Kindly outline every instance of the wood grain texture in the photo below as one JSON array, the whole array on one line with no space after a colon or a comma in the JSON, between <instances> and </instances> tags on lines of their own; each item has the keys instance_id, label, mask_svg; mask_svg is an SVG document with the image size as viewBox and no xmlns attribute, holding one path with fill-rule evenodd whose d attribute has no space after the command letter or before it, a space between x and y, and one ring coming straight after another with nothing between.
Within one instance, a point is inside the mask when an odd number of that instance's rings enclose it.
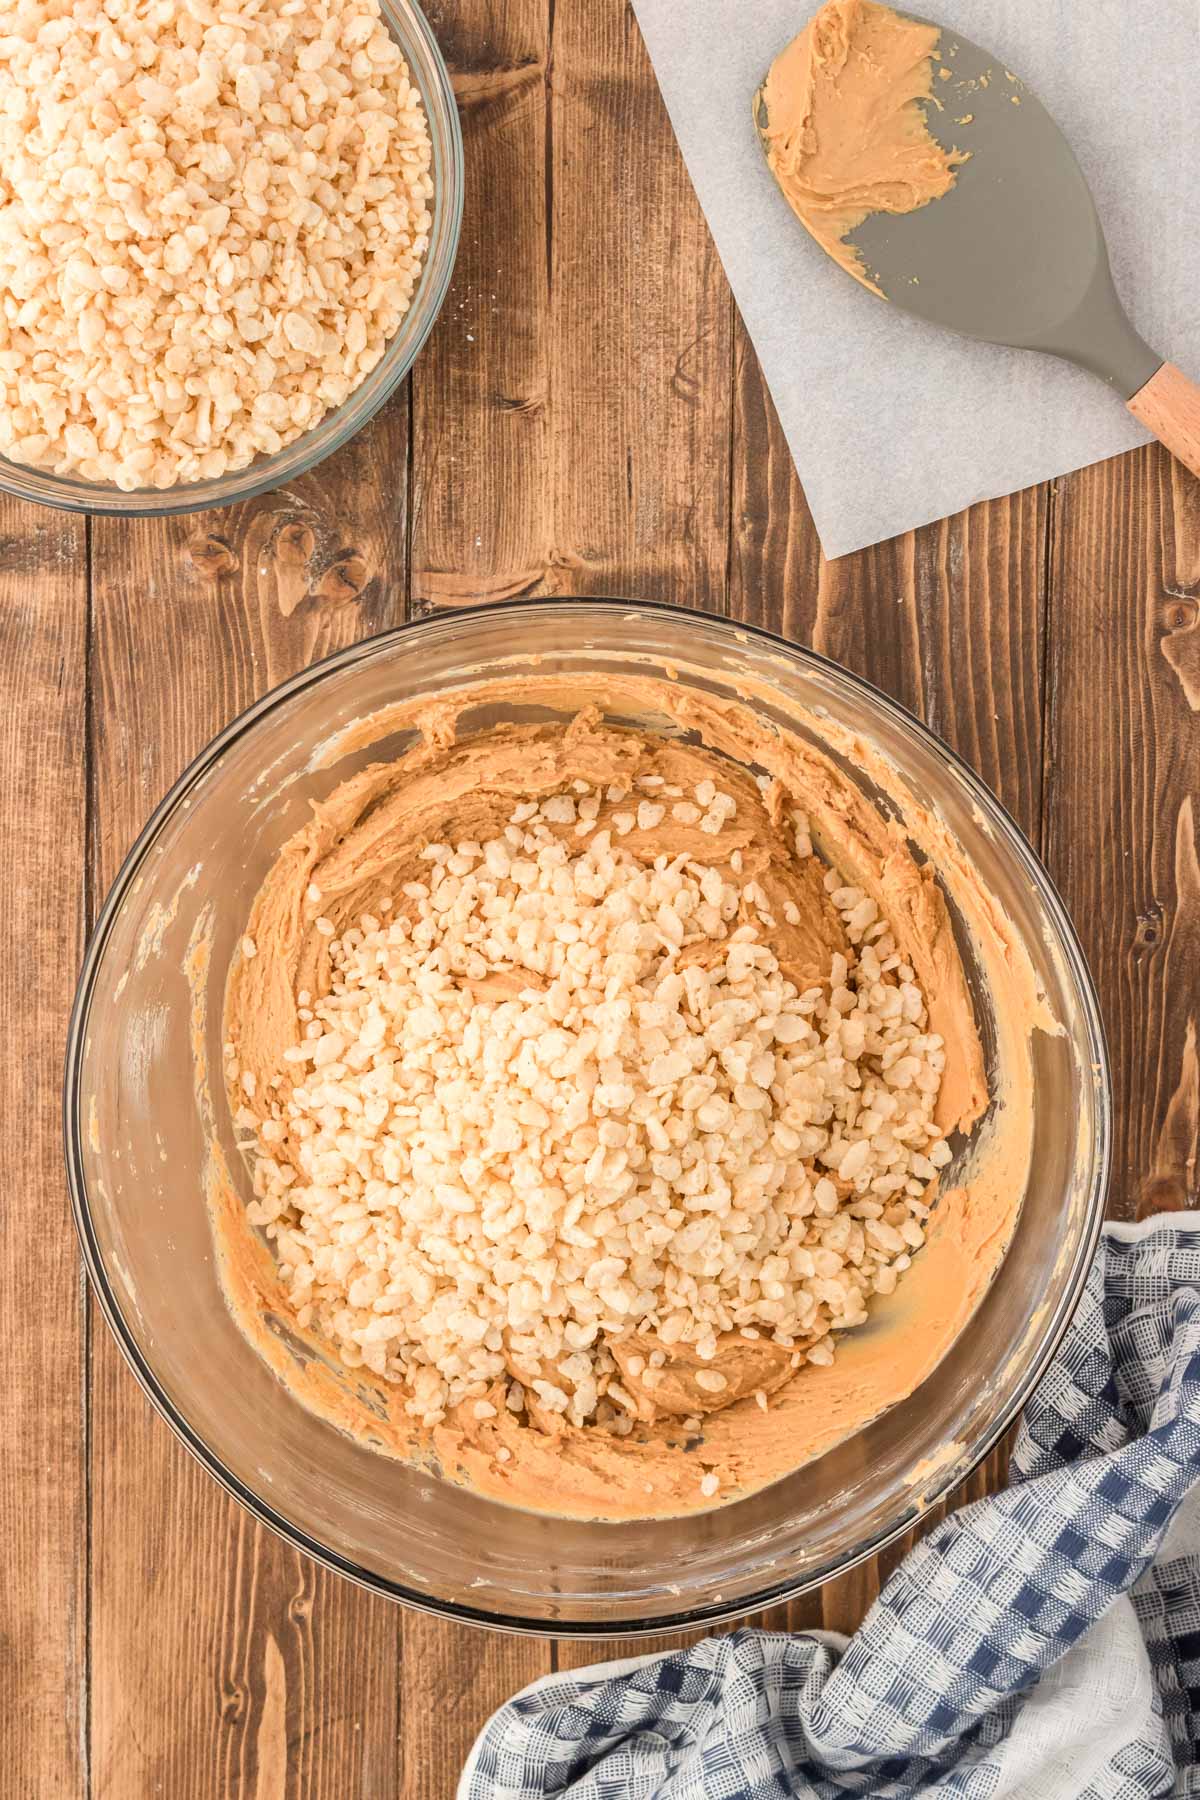
<instances>
[{"instance_id":1,"label":"wood grain texture","mask_svg":"<svg viewBox=\"0 0 1200 1800\"><path fill-rule=\"evenodd\" d=\"M545 585L550 592L628 595L723 611L726 599L733 308L724 275L679 152L642 39L628 5L596 5L594 0L557 0L553 13L548 153L552 338L551 491L554 497L555 570Z\"/></svg>"},{"instance_id":2,"label":"wood grain texture","mask_svg":"<svg viewBox=\"0 0 1200 1800\"><path fill-rule=\"evenodd\" d=\"M544 477L549 455L550 366L548 134L549 0L440 0L428 12L454 80L464 137L466 205L455 275L439 322L412 378L412 597L418 609L501 599L544 586L553 555L553 491Z\"/></svg>"},{"instance_id":3,"label":"wood grain texture","mask_svg":"<svg viewBox=\"0 0 1200 1800\"><path fill-rule=\"evenodd\" d=\"M135 1800L158 1793L182 1800L373 1797L398 1791L401 1766L396 1715L400 1614L289 1550L222 1494L153 1415L103 1326L97 1325L91 1385L93 1792L104 1800ZM406 408L402 401L337 458L285 491L220 514L131 524L95 521L92 562L96 889L103 890L147 813L193 754L250 699L316 657L402 617L404 599Z\"/></svg>"},{"instance_id":4,"label":"wood grain texture","mask_svg":"<svg viewBox=\"0 0 1200 1800\"><path fill-rule=\"evenodd\" d=\"M460 1626L419 1613L404 1614L403 1800L453 1800L459 1774L476 1736L492 1712L534 1679L551 1671L552 1655L550 1640L517 1638Z\"/></svg>"},{"instance_id":5,"label":"wood grain texture","mask_svg":"<svg viewBox=\"0 0 1200 1800\"><path fill-rule=\"evenodd\" d=\"M74 969L82 950L84 888L87 583L85 522L0 501L0 689L6 697L0 734L0 801L5 850L0 865L0 1005L9 1043L0 1070L0 1105L5 1123L0 1178L5 1227L0 1237L0 1330L5 1376L0 1411L4 1456L0 1479L0 1523L7 1572L0 1593L0 1743L6 1791L68 1795L82 1792L87 1765L86 1315L81 1263L66 1196L59 1117L62 1056Z\"/></svg>"},{"instance_id":6,"label":"wood grain texture","mask_svg":"<svg viewBox=\"0 0 1200 1800\"><path fill-rule=\"evenodd\" d=\"M1200 1071L1197 1064L1200 951L1200 856L1197 845L1200 774L1200 484L1162 450L1154 446L1059 481L1051 574L1050 669L1045 774L1048 860L1096 976L1108 1037L1114 1084L1115 1138L1110 1207L1119 1216L1197 1204L1197 1146L1200 1135Z\"/></svg>"},{"instance_id":7,"label":"wood grain texture","mask_svg":"<svg viewBox=\"0 0 1200 1800\"><path fill-rule=\"evenodd\" d=\"M413 379L413 602L419 610L534 593L624 593L723 610L726 580L732 305L728 289L671 131L639 32L627 7L578 0L522 0L511 6L470 0L433 11L458 91L466 145L467 209L460 255L447 307ZM502 253L491 221L505 219Z\"/></svg>"}]
</instances>

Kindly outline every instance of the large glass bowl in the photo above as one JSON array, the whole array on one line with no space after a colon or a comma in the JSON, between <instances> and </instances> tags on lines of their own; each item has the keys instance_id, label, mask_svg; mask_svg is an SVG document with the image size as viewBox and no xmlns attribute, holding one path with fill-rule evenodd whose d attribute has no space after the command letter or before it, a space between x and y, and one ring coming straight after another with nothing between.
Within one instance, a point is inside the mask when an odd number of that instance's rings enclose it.
<instances>
[{"instance_id":1,"label":"large glass bowl","mask_svg":"<svg viewBox=\"0 0 1200 1800\"><path fill-rule=\"evenodd\" d=\"M0 456L0 490L19 498L69 511L136 517L160 517L225 506L278 488L299 478L350 440L382 407L407 374L432 329L447 293L457 252L463 208L464 160L458 113L450 78L433 32L415 0L380 0L381 15L400 47L426 108L432 151L433 196L430 241L411 305L377 365L341 405L327 413L316 425L275 454L260 456L243 468L213 479L131 491L69 475L55 475Z\"/></svg>"},{"instance_id":2,"label":"large glass bowl","mask_svg":"<svg viewBox=\"0 0 1200 1800\"><path fill-rule=\"evenodd\" d=\"M748 1612L841 1572L897 1535L971 1470L1011 1423L1057 1345L1081 1290L1100 1229L1109 1150L1108 1067L1094 992L1072 928L1045 872L1004 810L961 762L905 711L841 668L767 634L668 607L555 599L431 617L346 650L275 689L223 732L188 769L149 821L113 886L88 949L70 1032L64 1114L72 1196L91 1279L113 1332L151 1399L202 1464L259 1518L318 1560L381 1593L459 1618L515 1629L584 1635L668 1629ZM604 1524L542 1516L501 1505L353 1442L291 1397L238 1330L222 1296L203 1188L207 1133L195 1090L192 1033L199 1029L210 1069L220 1072L224 978L254 895L281 845L309 816L310 804L368 761L400 749L399 738L339 756L327 747L337 732L381 708L493 675L645 672L648 664L719 696L751 687L774 718L829 716L892 759L914 794L959 839L978 875L1007 911L1064 1031L1032 1038L1035 1116L1031 1170L1012 1244L993 1284L951 1350L918 1389L839 1447L764 1490L697 1517ZM244 1194L249 1189L220 1092L213 1098L216 1138ZM196 965L198 920L215 920L210 967ZM967 949L967 965L986 1042L988 997Z\"/></svg>"}]
</instances>

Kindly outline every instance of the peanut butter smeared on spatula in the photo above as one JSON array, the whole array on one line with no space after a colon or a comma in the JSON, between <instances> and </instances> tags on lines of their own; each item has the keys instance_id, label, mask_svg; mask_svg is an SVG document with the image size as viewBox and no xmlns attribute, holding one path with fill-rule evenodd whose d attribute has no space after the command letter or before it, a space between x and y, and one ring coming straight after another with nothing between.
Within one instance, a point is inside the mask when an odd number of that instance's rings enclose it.
<instances>
[{"instance_id":1,"label":"peanut butter smeared on spatula","mask_svg":"<svg viewBox=\"0 0 1200 1800\"><path fill-rule=\"evenodd\" d=\"M755 98L755 119L769 165L786 199L806 229L840 266L874 292L881 293L847 236L872 213L909 213L948 193L965 154L943 148L931 135L921 102L931 102L939 29L905 17L871 0L829 0L775 60Z\"/></svg>"}]
</instances>

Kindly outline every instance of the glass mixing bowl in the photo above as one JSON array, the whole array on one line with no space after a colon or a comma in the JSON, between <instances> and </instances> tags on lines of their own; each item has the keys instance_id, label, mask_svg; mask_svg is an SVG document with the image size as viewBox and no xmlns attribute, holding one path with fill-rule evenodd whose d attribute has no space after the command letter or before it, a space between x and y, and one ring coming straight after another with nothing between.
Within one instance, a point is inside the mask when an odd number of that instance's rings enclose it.
<instances>
[{"instance_id":1,"label":"glass mixing bowl","mask_svg":"<svg viewBox=\"0 0 1200 1800\"><path fill-rule=\"evenodd\" d=\"M429 245L412 304L378 364L340 406L328 412L316 425L275 454L259 457L245 467L217 478L179 484L169 488L124 491L113 484L92 482L73 475L57 475L0 457L0 490L22 499L65 510L133 517L160 517L225 506L280 487L299 478L350 440L380 409L407 374L432 329L447 293L457 252L463 208L464 156L458 113L450 78L432 30L415 0L380 0L381 16L401 48L426 110L432 147L433 219Z\"/></svg>"},{"instance_id":2,"label":"glass mixing bowl","mask_svg":"<svg viewBox=\"0 0 1200 1800\"><path fill-rule=\"evenodd\" d=\"M381 1593L455 1617L514 1629L584 1635L672 1629L751 1611L841 1572L897 1535L968 1473L1008 1427L1054 1351L1080 1293L1100 1229L1109 1151L1109 1084L1098 1004L1076 939L1047 875L1008 816L969 770L912 717L858 678L771 635L658 605L558 601L514 603L422 620L342 652L272 691L223 732L188 769L149 821L111 889L87 952L70 1033L64 1116L72 1198L90 1275L111 1328L152 1401L203 1465L258 1517L311 1556ZM604 1524L537 1515L494 1502L349 1440L286 1392L234 1323L219 1283L204 1189L207 1130L192 1063L195 1032L219 1087L224 979L255 893L284 841L309 817L310 801L408 740L397 737L339 756L328 747L335 733L381 708L493 675L647 672L647 665L720 696L755 683L768 717L829 716L877 747L953 834L1011 919L1063 1030L1032 1038L1035 1119L1031 1171L1012 1244L995 1280L954 1346L918 1389L840 1446L766 1489L696 1517ZM243 1195L250 1190L219 1090L212 1128ZM986 1044L988 996L966 950L967 968ZM212 925L211 963L196 961L197 927Z\"/></svg>"}]
</instances>

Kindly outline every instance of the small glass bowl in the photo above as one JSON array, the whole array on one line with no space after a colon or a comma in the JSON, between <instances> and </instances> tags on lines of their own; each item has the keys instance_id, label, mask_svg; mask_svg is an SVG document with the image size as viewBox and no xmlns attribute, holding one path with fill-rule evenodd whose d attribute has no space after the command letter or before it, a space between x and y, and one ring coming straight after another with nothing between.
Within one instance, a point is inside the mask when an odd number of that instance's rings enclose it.
<instances>
[{"instance_id":1,"label":"small glass bowl","mask_svg":"<svg viewBox=\"0 0 1200 1800\"><path fill-rule=\"evenodd\" d=\"M108 1322L145 1391L194 1456L245 1506L294 1546L378 1593L466 1622L579 1637L671 1631L753 1612L841 1573L894 1539L971 1472L1012 1422L1058 1345L1082 1291L1101 1227L1110 1148L1110 1078L1095 992L1075 934L1046 872L997 800L931 732L868 684L809 651L724 620L654 604L558 599L515 602L426 618L343 651L273 690L224 730L182 775L135 843L100 913L79 984L67 1056L64 1122L71 1193L89 1275ZM739 702L774 724L828 719L898 771L909 795L940 822L1008 918L1062 1032L1031 1037L1033 1154L1012 1242L992 1283L955 1343L917 1389L834 1448L780 1480L702 1515L602 1522L523 1511L394 1459L344 1435L285 1389L233 1320L204 1188L214 1156L245 1201L251 1185L223 1095L197 1094L197 1061L221 1071L225 979L254 897L282 846L341 781L412 743L410 728L365 743L355 732L389 708L483 681L513 683L532 673L604 681L651 673L710 698ZM987 974L967 937L961 946L986 1045L993 1015ZM516 700L482 706L471 729L541 713ZM305 1359L280 1324L282 1353Z\"/></svg>"},{"instance_id":2,"label":"small glass bowl","mask_svg":"<svg viewBox=\"0 0 1200 1800\"><path fill-rule=\"evenodd\" d=\"M225 506L272 490L299 478L346 443L378 412L407 374L431 330L447 293L457 252L463 211L464 157L457 108L448 71L429 23L414 0L380 0L380 13L402 51L426 111L432 150L433 220L429 246L410 308L378 364L340 406L329 411L314 427L277 452L214 479L179 484L168 488L125 491L110 483L91 482L72 475L57 475L0 457L0 490L20 499L70 511L133 517L160 517Z\"/></svg>"}]
</instances>

